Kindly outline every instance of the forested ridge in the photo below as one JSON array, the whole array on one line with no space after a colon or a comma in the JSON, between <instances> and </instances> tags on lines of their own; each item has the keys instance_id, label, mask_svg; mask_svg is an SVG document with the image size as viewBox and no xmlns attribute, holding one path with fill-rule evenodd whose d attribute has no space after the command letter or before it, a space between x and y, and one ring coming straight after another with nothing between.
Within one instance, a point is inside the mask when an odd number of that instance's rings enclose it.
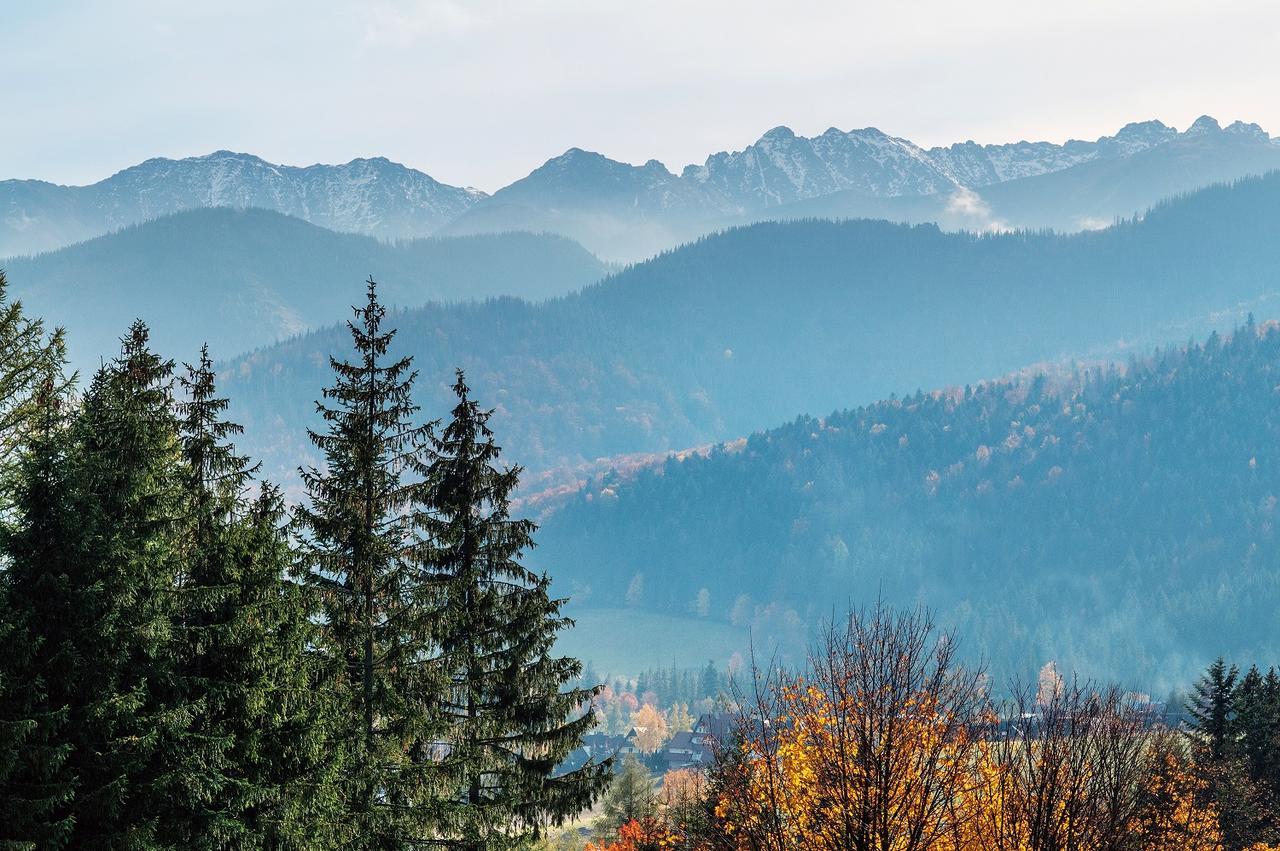
<instances>
[{"instance_id":1,"label":"forested ridge","mask_svg":"<svg viewBox=\"0 0 1280 851\"><path fill-rule=\"evenodd\" d=\"M536 300L570 292L600 279L609 268L572 240L540 233L498 234L459 238L423 238L384 242L369 236L335 232L279 213L258 209L211 208L186 211L139 224L59 250L4 261L16 294L33 312L68 330L69 356L74 367L87 373L114 354L120 330L140 316L152 326L156 348L171 358L185 357L193 339L208 342L219 358L226 358L333 323L351 301L351 283L377 271L386 282L382 296L388 306L417 307L430 301L449 302L481 299L501 294Z\"/></svg>"},{"instance_id":2,"label":"forested ridge","mask_svg":"<svg viewBox=\"0 0 1280 851\"><path fill-rule=\"evenodd\" d=\"M1183 683L1217 651L1266 660L1280 655L1273 628L1280 597L1280 543L1276 532L1280 450L1280 328L1247 323L1233 334L1109 366L1050 376L1040 374L894 399L821 417L806 417L713 450L632 474L601 476L546 521L537 560L553 572L564 591L603 605L630 604L691 613L705 590L711 615L757 626L756 641L796 640L835 605L881 594L889 601L926 602L962 631L997 671L1027 673L1052 658L1067 667L1157 690Z\"/></svg>"},{"instance_id":3,"label":"forested ridge","mask_svg":"<svg viewBox=\"0 0 1280 851\"><path fill-rule=\"evenodd\" d=\"M425 373L416 398L428 409L448 403L448 369L462 365L479 393L493 402L508 448L534 472L621 453L671 450L739 436L805 412L825 411L908 392L995 377L1037 362L1145 349L1242 320L1250 307L1265 315L1277 292L1275 269L1280 268L1280 174L1208 189L1159 206L1140 219L1095 233L947 234L932 226L911 227L871 221L764 223L711 236L616 274L582 292L535 306L515 299L406 310L395 315L406 345ZM254 454L288 472L308 452L295 427L312 417L306 388L315 384L343 331L329 328L254 353L229 364L227 383Z\"/></svg>"}]
</instances>

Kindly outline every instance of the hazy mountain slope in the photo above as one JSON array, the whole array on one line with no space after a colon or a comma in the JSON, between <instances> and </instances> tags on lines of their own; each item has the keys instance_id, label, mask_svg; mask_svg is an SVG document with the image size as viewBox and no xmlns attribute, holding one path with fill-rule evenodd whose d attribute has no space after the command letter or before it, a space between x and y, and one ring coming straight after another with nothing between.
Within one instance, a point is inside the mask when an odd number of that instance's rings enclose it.
<instances>
[{"instance_id":1,"label":"hazy mountain slope","mask_svg":"<svg viewBox=\"0 0 1280 851\"><path fill-rule=\"evenodd\" d=\"M217 357L226 357L342 319L348 306L361 297L361 280L373 273L384 282L385 298L392 305L417 306L431 300L483 299L501 294L521 294L533 299L562 294L598 280L607 270L593 255L563 237L526 234L495 235L452 239L431 238L388 244L370 237L335 233L293 218L262 210L205 209L172 215L38 257L13 259L5 263L15 294L52 322L68 327L73 360L78 369L89 369L115 350L118 338L137 315L150 322L159 348L176 357L190 357L194 346L206 339Z\"/></svg>"},{"instance_id":2,"label":"hazy mountain slope","mask_svg":"<svg viewBox=\"0 0 1280 851\"><path fill-rule=\"evenodd\" d=\"M484 197L482 192L444 185L427 175L383 158L353 160L347 164L298 167L276 165L249 154L220 151L208 155L177 160L156 157L89 186L60 186L35 180L0 180L0 257L50 250L128 225L181 211L203 207L264 208L294 216L333 230L392 238L427 236Z\"/></svg>"},{"instance_id":3,"label":"hazy mountain slope","mask_svg":"<svg viewBox=\"0 0 1280 851\"><path fill-rule=\"evenodd\" d=\"M642 166L633 166L575 148L549 161L524 178L496 192L440 231L450 235L525 230L556 232L568 235L609 260L628 260L646 257L706 231L712 218L730 213L700 188L670 173L662 164L652 160Z\"/></svg>"},{"instance_id":4,"label":"hazy mountain slope","mask_svg":"<svg viewBox=\"0 0 1280 851\"><path fill-rule=\"evenodd\" d=\"M466 368L479 399L499 409L494 422L513 460L538 470L626 452L678 449L745 433L804 411L829 410L906 391L1000 375L1025 364L1072 355L1112 355L1135 345L1185 339L1192 332L1229 323L1249 307L1266 316L1274 310L1280 254L1280 175L1204 191L1159 208L1137 223L1078 235L1006 234L982 237L874 221L763 223L713 236L621 272L577 294L535 307L511 298L478 305L428 307L399 314L400 350L414 354L424 377L419 398L430 416L445 411L452 367ZM263 350L230 365L229 388L256 444L287 472L306 449L301 430L327 377L325 358L350 346L342 328L330 328Z\"/></svg>"},{"instance_id":5,"label":"hazy mountain slope","mask_svg":"<svg viewBox=\"0 0 1280 851\"><path fill-rule=\"evenodd\" d=\"M1216 336L1203 347L1169 351L1151 360L1063 379L998 382L962 392L915 395L817 419L805 417L708 455L670 462L628 480L606 475L543 524L536 563L554 574L561 590L602 606L631 604L674 614L689 612L700 589L709 589L712 617L755 625L758 649L766 636L787 636L787 623L811 623L847 602L866 603L880 594L896 605L926 601L1001 673L1032 674L1044 661L1153 689L1188 681L1212 658L1274 658L1280 651L1273 620L1280 599L1280 328L1244 328L1224 345Z\"/></svg>"}]
</instances>

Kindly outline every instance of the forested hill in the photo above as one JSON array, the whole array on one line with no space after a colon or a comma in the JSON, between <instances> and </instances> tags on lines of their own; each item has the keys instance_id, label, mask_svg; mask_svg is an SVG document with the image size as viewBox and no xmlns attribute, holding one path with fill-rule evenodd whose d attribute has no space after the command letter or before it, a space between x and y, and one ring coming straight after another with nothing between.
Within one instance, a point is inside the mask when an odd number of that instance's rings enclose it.
<instances>
[{"instance_id":1,"label":"forested hill","mask_svg":"<svg viewBox=\"0 0 1280 851\"><path fill-rule=\"evenodd\" d=\"M596 281L608 271L604 264L576 243L558 236L517 233L457 238L425 238L386 243L369 236L342 234L273 211L216 208L195 210L164 217L50 253L3 261L15 295L52 324L67 326L74 366L87 371L117 351L119 338L134 318L143 317L153 328L153 338L164 352L189 361L200 341L208 341L216 356L228 357L340 320L359 295L359 282L373 272L387 281L382 291L387 303L417 307L431 300L455 301L505 294L537 299L566 293Z\"/></svg>"},{"instance_id":2,"label":"forested hill","mask_svg":"<svg viewBox=\"0 0 1280 851\"><path fill-rule=\"evenodd\" d=\"M494 423L512 458L536 470L627 452L669 450L738 436L806 412L826 411L899 393L999 376L1030 363L1067 356L1112 355L1134 345L1146 348L1240 321L1249 308L1268 316L1280 287L1280 174L1202 191L1159 207L1141 220L1094 233L972 235L868 221L767 223L725 232L629 268L582 292L537 306L509 298L475 305L437 306L397 313L398 351L414 354L423 376L418 397L430 417L445 411L453 366L465 367L479 399L498 408ZM257 352L232 364L226 385L250 431L247 447L285 476L298 462L329 354L346 350L345 330L334 327ZM396 275L373 270L382 281L396 285ZM352 299L362 285L352 277Z\"/></svg>"},{"instance_id":3,"label":"forested hill","mask_svg":"<svg viewBox=\"0 0 1280 851\"><path fill-rule=\"evenodd\" d=\"M709 591L708 617L755 624L762 644L845 604L871 602L879 593L892 603L926 602L991 661L994 670L1032 673L1048 659L1068 668L1155 688L1185 681L1214 656L1280 660L1275 614L1280 610L1280 330L1249 325L1227 339L1163 352L1146 360L1056 379L1037 377L891 400L817 419L808 416L702 457L689 457L629 477L603 476L546 521L539 537L538 563L555 575L560 590L605 606L624 603L679 613L695 611L700 590Z\"/></svg>"}]
</instances>

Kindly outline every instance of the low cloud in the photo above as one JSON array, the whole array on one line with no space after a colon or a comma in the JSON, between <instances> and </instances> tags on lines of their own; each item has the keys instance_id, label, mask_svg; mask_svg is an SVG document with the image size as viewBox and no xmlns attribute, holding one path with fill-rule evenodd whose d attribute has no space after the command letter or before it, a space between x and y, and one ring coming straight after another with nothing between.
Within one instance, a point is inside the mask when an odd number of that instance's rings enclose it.
<instances>
[{"instance_id":1,"label":"low cloud","mask_svg":"<svg viewBox=\"0 0 1280 851\"><path fill-rule=\"evenodd\" d=\"M963 228L980 232L993 233L1006 232L1012 230L1008 222L995 216L989 205L977 192L965 187L958 186L948 199L946 209L946 214L959 218Z\"/></svg>"},{"instance_id":2,"label":"low cloud","mask_svg":"<svg viewBox=\"0 0 1280 851\"><path fill-rule=\"evenodd\" d=\"M1078 229L1085 231L1101 230L1110 227L1113 222L1101 218L1088 216L1077 217L1076 224Z\"/></svg>"}]
</instances>

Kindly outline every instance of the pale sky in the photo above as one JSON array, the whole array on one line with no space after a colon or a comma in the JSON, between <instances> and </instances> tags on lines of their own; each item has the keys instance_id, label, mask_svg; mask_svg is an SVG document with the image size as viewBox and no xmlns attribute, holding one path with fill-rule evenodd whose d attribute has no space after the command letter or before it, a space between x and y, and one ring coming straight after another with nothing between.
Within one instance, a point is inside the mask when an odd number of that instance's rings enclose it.
<instances>
[{"instance_id":1,"label":"pale sky","mask_svg":"<svg viewBox=\"0 0 1280 851\"><path fill-rule=\"evenodd\" d=\"M198 155L226 147L294 166L381 155L425 171L441 181L493 191L574 145L637 164L656 157L674 171L719 149L740 149L780 123L804 135L873 125L926 146L970 139L982 142L1098 137L1132 120L1158 118L1181 129L1205 112L1225 123L1240 117L1280 134L1280 5L1274 1L1044 0L786 0L364 0L221 0L215 2L0 0L0 177L35 177L65 183L92 182L149 157Z\"/></svg>"}]
</instances>

